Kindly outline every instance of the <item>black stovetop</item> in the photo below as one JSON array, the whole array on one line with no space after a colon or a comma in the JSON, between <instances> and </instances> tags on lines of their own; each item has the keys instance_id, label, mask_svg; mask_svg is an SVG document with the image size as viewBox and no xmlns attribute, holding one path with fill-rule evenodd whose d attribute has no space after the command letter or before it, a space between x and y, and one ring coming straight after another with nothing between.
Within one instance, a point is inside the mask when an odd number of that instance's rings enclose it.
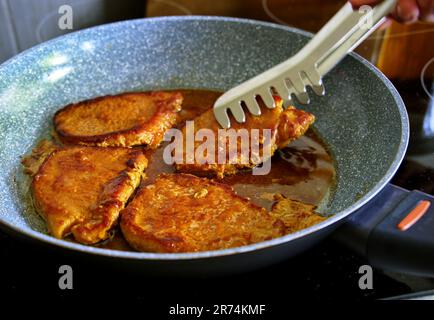
<instances>
[{"instance_id":1,"label":"black stovetop","mask_svg":"<svg viewBox=\"0 0 434 320\"><path fill-rule=\"evenodd\" d=\"M111 266L88 261L59 252L53 252L48 249L38 248L0 233L0 276L1 290L8 294L27 295L44 294L48 297L52 295L77 296L95 296L102 292L122 292L122 295L139 300L147 300L151 297L163 296L173 303L199 302L215 303L220 302L223 294L227 303L238 301L241 296L246 303L267 303L286 300L308 299L315 300L332 300L341 299L358 300L382 298L412 292L411 288L406 284L393 279L379 271L374 271L374 289L362 291L358 285L359 277L358 270L360 266L367 263L347 249L330 239L297 257L267 268L245 274L213 278L188 279L152 278L139 273L127 272ZM63 291L58 288L59 267L66 264L73 268L74 288L70 291ZM281 288L286 288L285 297L281 296Z\"/></svg>"},{"instance_id":2,"label":"black stovetop","mask_svg":"<svg viewBox=\"0 0 434 320\"><path fill-rule=\"evenodd\" d=\"M151 278L139 273L126 272L113 266L91 262L79 257L73 257L61 252L20 241L0 231L0 291L9 295L40 294L42 290L45 296L94 296L106 292L119 292L124 296L139 301L150 301L167 304L194 301L198 303L216 303L224 297L226 303L241 299L246 303L263 303L291 301L299 299L322 300L369 300L400 295L434 288L434 280L389 273L374 269L374 286L372 290L361 290L358 285L359 277L358 271L360 266L368 263L363 258L359 257L337 242L332 237L324 241L319 245L297 257L258 271L229 277L192 279ZM405 101L411 118L412 130L410 146L406 158L392 182L408 189L418 189L428 193L434 194L434 138L423 128L427 121L428 108L433 106L433 102L417 83L394 82ZM58 288L59 265L71 265L74 271L74 290L63 291ZM285 288L285 295L282 297L281 288ZM163 301L154 297L164 297ZM432 124L434 119L428 119Z\"/></svg>"}]
</instances>

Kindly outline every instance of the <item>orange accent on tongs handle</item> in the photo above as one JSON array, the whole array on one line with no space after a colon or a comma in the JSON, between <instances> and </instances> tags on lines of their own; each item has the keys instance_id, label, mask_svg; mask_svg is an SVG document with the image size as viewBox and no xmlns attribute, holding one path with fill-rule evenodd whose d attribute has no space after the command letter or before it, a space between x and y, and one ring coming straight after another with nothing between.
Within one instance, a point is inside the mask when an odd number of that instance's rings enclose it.
<instances>
[{"instance_id":1,"label":"orange accent on tongs handle","mask_svg":"<svg viewBox=\"0 0 434 320\"><path fill-rule=\"evenodd\" d=\"M428 210L431 204L431 202L426 200L422 200L417 204L415 208L411 210L409 214L397 225L397 228L402 231L404 231L408 229L418 221Z\"/></svg>"}]
</instances>

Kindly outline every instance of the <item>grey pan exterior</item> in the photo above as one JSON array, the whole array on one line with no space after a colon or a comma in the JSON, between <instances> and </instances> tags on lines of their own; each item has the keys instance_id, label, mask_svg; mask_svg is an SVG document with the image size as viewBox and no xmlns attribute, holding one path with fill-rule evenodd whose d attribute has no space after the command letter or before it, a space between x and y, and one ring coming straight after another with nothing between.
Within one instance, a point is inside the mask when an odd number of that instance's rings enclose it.
<instances>
[{"instance_id":1,"label":"grey pan exterior","mask_svg":"<svg viewBox=\"0 0 434 320\"><path fill-rule=\"evenodd\" d=\"M48 135L51 129L51 118L55 111L66 104L98 96L129 91L186 88L211 89L223 91L284 60L299 50L308 40L310 35L299 30L263 22L229 18L196 16L192 17L169 17L135 20L111 24L76 32L50 41L28 50L0 66L0 159L2 166L0 181L0 224L7 230L33 240L105 260L115 259L118 263L162 273L204 274L245 271L291 257L316 243L332 231L349 215L375 196L393 176L402 160L408 143L409 131L408 117L402 100L390 81L373 66L358 55L352 54L342 61L324 80L327 93L325 97L314 97L309 105L300 107L314 113L317 118L315 128L328 144L336 160L337 172L337 185L323 211L334 215L320 224L280 238L252 245L230 249L197 253L167 254L128 252L96 248L56 239L46 234L42 223L26 200L28 193L26 179L21 172L20 156L28 152L40 138Z\"/></svg>"}]
</instances>

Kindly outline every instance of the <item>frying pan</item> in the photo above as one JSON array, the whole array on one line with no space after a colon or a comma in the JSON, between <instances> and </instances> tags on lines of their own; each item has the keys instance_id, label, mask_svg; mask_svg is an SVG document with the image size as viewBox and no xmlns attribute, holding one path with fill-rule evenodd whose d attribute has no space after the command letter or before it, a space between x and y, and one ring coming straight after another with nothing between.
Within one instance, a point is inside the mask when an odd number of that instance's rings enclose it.
<instances>
[{"instance_id":1,"label":"frying pan","mask_svg":"<svg viewBox=\"0 0 434 320\"><path fill-rule=\"evenodd\" d=\"M324 222L277 239L237 248L197 253L167 254L130 252L102 249L56 239L46 234L42 221L25 199L27 193L19 157L28 152L38 140L49 135L52 117L55 111L66 104L99 96L131 91L186 88L209 89L224 91L284 60L298 51L308 41L310 34L288 27L257 21L228 18L197 17L169 17L135 20L106 25L66 35L35 47L13 58L0 67L0 159L2 166L0 184L0 225L9 232L42 243L105 260L113 260L117 264L165 274L210 274L243 271L264 266L293 256L318 242L338 227L341 222L376 195L388 182L397 170L406 150L409 134L408 117L402 100L388 79L367 61L355 54L348 55L324 80L327 93L325 97L313 97L311 104L301 107L317 116L315 128L328 145L336 161L337 183L323 211L335 214Z\"/></svg>"}]
</instances>

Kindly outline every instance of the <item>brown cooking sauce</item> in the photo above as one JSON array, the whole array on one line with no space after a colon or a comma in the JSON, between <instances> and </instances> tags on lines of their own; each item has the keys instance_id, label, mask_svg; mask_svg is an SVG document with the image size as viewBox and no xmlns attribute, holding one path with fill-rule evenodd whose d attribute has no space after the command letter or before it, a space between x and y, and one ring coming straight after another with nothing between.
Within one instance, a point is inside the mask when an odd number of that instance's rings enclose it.
<instances>
[{"instance_id":1,"label":"brown cooking sauce","mask_svg":"<svg viewBox=\"0 0 434 320\"><path fill-rule=\"evenodd\" d=\"M241 172L235 175L223 178L220 182L230 184L239 195L249 198L252 202L269 210L274 202L273 195L279 193L289 198L315 205L320 205L323 200L327 198L334 184L335 172L333 160L326 148L325 144L313 130L309 130L306 135L293 142L282 150L276 152L272 159L271 170L269 174L264 176L253 176L250 171ZM183 109L180 113L181 125L184 121L192 119L211 107L221 93L203 90L180 90L184 97ZM146 151L149 162L146 172L147 178L143 183L150 184L161 173L174 173L173 166L165 164L162 157L165 144L154 151ZM132 250L117 230L113 238L97 246L104 248L120 250Z\"/></svg>"}]
</instances>

